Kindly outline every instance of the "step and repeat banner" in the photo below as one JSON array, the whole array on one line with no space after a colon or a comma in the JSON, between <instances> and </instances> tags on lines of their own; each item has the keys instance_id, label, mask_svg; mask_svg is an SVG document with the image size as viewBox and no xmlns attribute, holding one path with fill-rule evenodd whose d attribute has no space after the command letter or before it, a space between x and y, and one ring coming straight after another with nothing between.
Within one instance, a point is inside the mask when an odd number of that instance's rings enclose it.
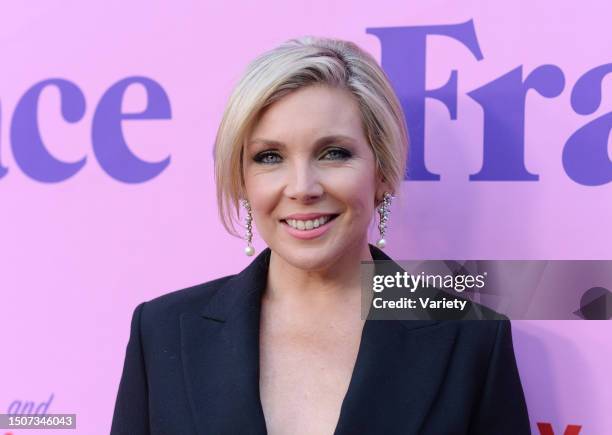
<instances>
[{"instance_id":1,"label":"step and repeat banner","mask_svg":"<svg viewBox=\"0 0 612 435\"><path fill-rule=\"evenodd\" d=\"M0 312L0 414L34 412L77 414L77 433L108 434L133 310L141 301L242 270L253 258L244 256L244 241L226 234L217 216L212 154L214 137L229 93L252 57L292 37L311 35L350 39L374 55L386 71L404 105L411 143L408 176L389 216L386 251L393 259L516 260L612 260L612 152L609 144L612 125L612 34L608 30L612 5L605 1L390 1L374 3L363 1L107 1L0 2ZM612 322L583 319L580 297L564 300L570 321L513 320L514 344L534 434L612 434ZM265 246L254 230L254 245L259 253ZM0 435L26 432L0 428ZM377 240L373 224L370 241Z\"/></svg>"}]
</instances>

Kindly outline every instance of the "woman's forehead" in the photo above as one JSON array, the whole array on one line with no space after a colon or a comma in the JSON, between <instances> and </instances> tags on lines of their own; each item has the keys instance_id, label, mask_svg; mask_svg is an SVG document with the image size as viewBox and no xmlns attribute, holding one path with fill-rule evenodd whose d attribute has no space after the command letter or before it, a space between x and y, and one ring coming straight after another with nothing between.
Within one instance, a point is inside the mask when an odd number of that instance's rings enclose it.
<instances>
[{"instance_id":1,"label":"woman's forehead","mask_svg":"<svg viewBox=\"0 0 612 435\"><path fill-rule=\"evenodd\" d=\"M348 135L340 134L330 134L328 135L323 135L317 138L313 143L315 146L324 145L332 143L339 144L343 144L343 143L348 145L356 143L356 138ZM276 140L269 139L258 137L253 137L247 144L254 147L259 145L264 146L271 146L280 149L288 148L288 145L286 143Z\"/></svg>"},{"instance_id":2,"label":"woman's forehead","mask_svg":"<svg viewBox=\"0 0 612 435\"><path fill-rule=\"evenodd\" d=\"M352 94L345 89L322 86L310 86L291 93L274 103L263 112L252 130L248 142L257 144L265 140L269 143L274 141L284 143L299 139L310 138L309 142L317 141L324 137L335 136L356 140L363 140L362 121L359 106Z\"/></svg>"}]
</instances>

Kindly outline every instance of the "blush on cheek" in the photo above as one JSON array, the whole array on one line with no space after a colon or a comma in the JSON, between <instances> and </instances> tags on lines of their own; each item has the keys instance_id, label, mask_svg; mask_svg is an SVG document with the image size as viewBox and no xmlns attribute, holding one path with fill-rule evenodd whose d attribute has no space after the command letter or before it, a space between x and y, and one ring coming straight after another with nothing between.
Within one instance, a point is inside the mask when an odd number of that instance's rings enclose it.
<instances>
[{"instance_id":1,"label":"blush on cheek","mask_svg":"<svg viewBox=\"0 0 612 435\"><path fill-rule=\"evenodd\" d=\"M355 214L356 218L361 220L362 219L366 220L371 216L374 209L370 203L366 202L365 197L364 200L359 202L355 204L353 209Z\"/></svg>"}]
</instances>

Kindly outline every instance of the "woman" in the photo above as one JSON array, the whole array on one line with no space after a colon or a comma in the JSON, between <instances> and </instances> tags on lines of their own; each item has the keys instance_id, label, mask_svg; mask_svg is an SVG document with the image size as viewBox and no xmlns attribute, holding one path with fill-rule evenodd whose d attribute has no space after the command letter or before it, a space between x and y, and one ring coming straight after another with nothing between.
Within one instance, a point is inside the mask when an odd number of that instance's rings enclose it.
<instances>
[{"instance_id":1,"label":"woman","mask_svg":"<svg viewBox=\"0 0 612 435\"><path fill-rule=\"evenodd\" d=\"M226 230L237 236L233 219L240 218L240 203L246 209L246 255L252 255L252 220L268 246L241 272L144 302L135 309L111 431L115 434L465 434L530 434L524 398L515 362L508 321L382 321L361 319L360 262L391 259L368 242L367 231L377 206L381 214L379 247L383 247L390 200L399 190L405 169L407 140L402 109L386 77L373 58L351 43L337 40L306 38L290 41L260 56L252 63L232 95L219 128L214 152L219 211Z\"/></svg>"}]
</instances>

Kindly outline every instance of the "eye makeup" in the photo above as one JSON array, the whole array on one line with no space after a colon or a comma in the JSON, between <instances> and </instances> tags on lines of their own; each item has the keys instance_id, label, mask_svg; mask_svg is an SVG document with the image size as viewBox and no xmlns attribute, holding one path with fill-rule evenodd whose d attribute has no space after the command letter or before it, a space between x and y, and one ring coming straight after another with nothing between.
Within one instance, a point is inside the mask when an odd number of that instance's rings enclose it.
<instances>
[{"instance_id":1,"label":"eye makeup","mask_svg":"<svg viewBox=\"0 0 612 435\"><path fill-rule=\"evenodd\" d=\"M329 147L323 154L321 158L322 160L333 161L342 161L347 160L352 157L352 152L346 149L338 147ZM279 163L282 161L282 157L278 151L274 150L266 150L256 154L253 158L254 162L262 164L272 164ZM332 158L323 158L330 155L334 155L338 157Z\"/></svg>"}]
</instances>

